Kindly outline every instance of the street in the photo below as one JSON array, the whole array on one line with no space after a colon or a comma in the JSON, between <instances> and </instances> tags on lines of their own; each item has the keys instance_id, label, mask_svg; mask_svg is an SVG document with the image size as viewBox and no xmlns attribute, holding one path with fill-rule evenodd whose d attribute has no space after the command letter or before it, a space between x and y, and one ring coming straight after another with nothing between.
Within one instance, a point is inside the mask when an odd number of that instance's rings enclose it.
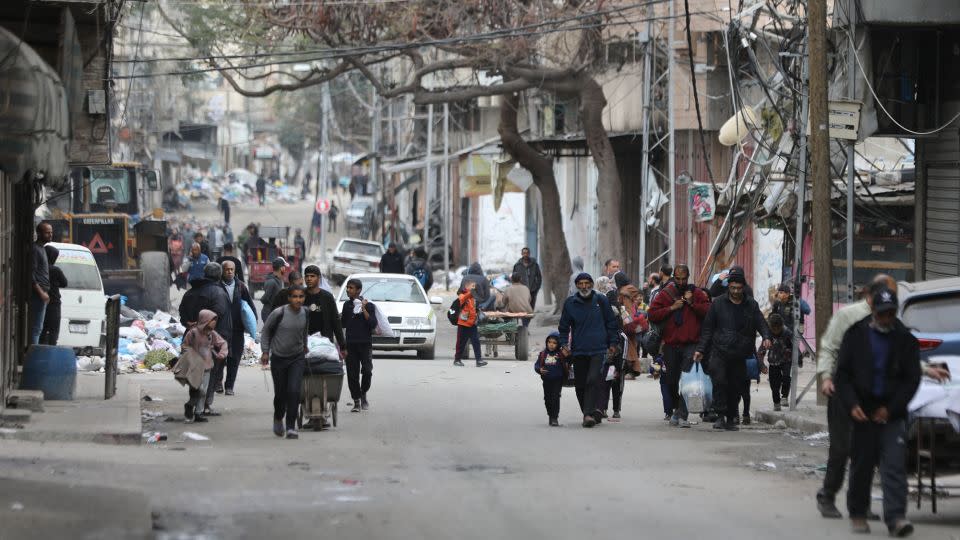
<instances>
[{"instance_id":1,"label":"street","mask_svg":"<svg viewBox=\"0 0 960 540\"><path fill-rule=\"evenodd\" d=\"M127 488L145 493L152 507L157 538L568 538L646 534L656 538L746 538L774 535L778 538L849 537L846 520L825 521L816 514L813 497L818 485L814 470L825 461L825 443L757 424L737 433L718 432L703 424L689 429L670 428L662 419L658 384L647 378L627 382L622 422L582 429L573 389L564 389L560 428L548 428L539 380L528 361L494 360L485 368L452 366L452 328L443 324L437 361L375 355L370 412L349 413L346 388L340 402L338 427L324 432L303 432L297 441L278 439L270 432L272 389L268 374L257 367L242 367L235 397L217 396L215 405L224 415L205 424L181 424L184 391L168 372L131 376L153 400L143 402L143 410L158 418L144 422L144 431L167 433L168 441L131 447L5 441L0 468L9 477ZM919 538L957 538L958 516L955 507L946 507L933 519L926 504L922 513L911 512ZM754 393L754 404L767 403L766 387ZM548 329L537 327L531 343L541 342ZM202 434L209 441L192 441L184 432Z\"/></svg>"}]
</instances>

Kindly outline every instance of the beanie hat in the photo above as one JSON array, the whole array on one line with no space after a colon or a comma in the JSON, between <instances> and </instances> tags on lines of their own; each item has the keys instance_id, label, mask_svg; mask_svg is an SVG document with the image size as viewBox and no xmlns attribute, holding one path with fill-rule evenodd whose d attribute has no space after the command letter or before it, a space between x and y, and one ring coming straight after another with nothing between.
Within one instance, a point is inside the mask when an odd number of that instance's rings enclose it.
<instances>
[{"instance_id":1,"label":"beanie hat","mask_svg":"<svg viewBox=\"0 0 960 540\"><path fill-rule=\"evenodd\" d=\"M627 285L632 283L629 277L623 272L617 272L614 276L614 280L616 284L618 290Z\"/></svg>"},{"instance_id":2,"label":"beanie hat","mask_svg":"<svg viewBox=\"0 0 960 540\"><path fill-rule=\"evenodd\" d=\"M580 272L576 277L574 281L575 284L583 280L587 280L588 281L593 285L594 281L592 277L589 273L585 272Z\"/></svg>"}]
</instances>

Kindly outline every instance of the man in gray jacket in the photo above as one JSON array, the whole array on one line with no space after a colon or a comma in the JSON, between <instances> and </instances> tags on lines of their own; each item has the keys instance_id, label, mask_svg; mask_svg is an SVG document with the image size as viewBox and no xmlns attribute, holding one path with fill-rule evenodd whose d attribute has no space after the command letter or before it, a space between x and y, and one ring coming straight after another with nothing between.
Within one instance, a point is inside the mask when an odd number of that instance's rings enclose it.
<instances>
[{"instance_id":1,"label":"man in gray jacket","mask_svg":"<svg viewBox=\"0 0 960 540\"><path fill-rule=\"evenodd\" d=\"M286 439L298 439L296 424L298 416L303 375L305 368L305 355L307 348L308 325L306 311L302 308L305 297L305 289L301 286L293 286L289 289L288 304L273 311L266 320L261 331L262 365L270 367L274 385L274 412L273 431L279 438L284 436L284 417L286 421Z\"/></svg>"}]
</instances>

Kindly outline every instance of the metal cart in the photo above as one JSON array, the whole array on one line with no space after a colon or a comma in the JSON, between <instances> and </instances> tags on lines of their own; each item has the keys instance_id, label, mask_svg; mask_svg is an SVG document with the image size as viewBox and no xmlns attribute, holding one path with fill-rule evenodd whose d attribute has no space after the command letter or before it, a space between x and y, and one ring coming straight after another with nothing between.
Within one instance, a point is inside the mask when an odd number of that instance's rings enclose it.
<instances>
[{"instance_id":1,"label":"metal cart","mask_svg":"<svg viewBox=\"0 0 960 540\"><path fill-rule=\"evenodd\" d=\"M498 346L503 345L513 346L515 350L515 360L528 360L529 354L529 335L527 327L523 324L522 319L531 319L533 314L520 317L512 317L502 316L486 319L477 326L481 343L484 347L484 356L499 357Z\"/></svg>"},{"instance_id":2,"label":"metal cart","mask_svg":"<svg viewBox=\"0 0 960 540\"><path fill-rule=\"evenodd\" d=\"M329 426L337 427L337 407L343 384L343 376L342 368L340 374L326 373L310 373L308 369L304 374L301 395L301 403L298 421L298 429L302 429L305 419L313 422L312 427L315 431L319 431Z\"/></svg>"}]
</instances>

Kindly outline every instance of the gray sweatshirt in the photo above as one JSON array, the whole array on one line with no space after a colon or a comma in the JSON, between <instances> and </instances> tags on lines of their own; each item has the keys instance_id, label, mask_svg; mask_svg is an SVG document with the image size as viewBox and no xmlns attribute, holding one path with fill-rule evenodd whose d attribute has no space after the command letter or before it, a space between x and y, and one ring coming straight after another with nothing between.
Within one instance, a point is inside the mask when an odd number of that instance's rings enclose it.
<instances>
[{"instance_id":1,"label":"gray sweatshirt","mask_svg":"<svg viewBox=\"0 0 960 540\"><path fill-rule=\"evenodd\" d=\"M307 341L307 321L306 310L301 308L298 313L294 312L290 306L283 306L272 311L263 326L261 333L261 347L264 352L283 357L296 357L304 354ZM277 321L280 318L281 311L284 315L278 326Z\"/></svg>"}]
</instances>

